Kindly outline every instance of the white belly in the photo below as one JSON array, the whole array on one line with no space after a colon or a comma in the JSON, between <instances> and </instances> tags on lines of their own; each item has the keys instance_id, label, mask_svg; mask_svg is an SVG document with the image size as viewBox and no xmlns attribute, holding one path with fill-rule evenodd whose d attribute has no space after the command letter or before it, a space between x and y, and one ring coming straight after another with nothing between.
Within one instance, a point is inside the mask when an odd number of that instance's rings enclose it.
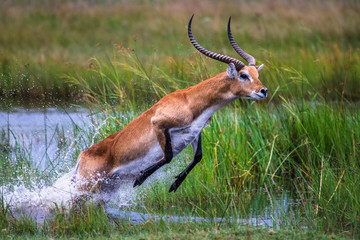
<instances>
[{"instance_id":1,"label":"white belly","mask_svg":"<svg viewBox=\"0 0 360 240\"><path fill-rule=\"evenodd\" d=\"M199 135L202 129L205 125L205 124L198 125L196 124L192 124L192 125L185 127L172 129L169 131L172 145L173 157L174 157L180 153L196 139Z\"/></svg>"},{"instance_id":2,"label":"white belly","mask_svg":"<svg viewBox=\"0 0 360 240\"><path fill-rule=\"evenodd\" d=\"M141 157L136 159L129 163L125 165L121 166L112 172L112 174L120 175L121 179L128 180L126 179L132 180L136 178L140 173L142 171L153 164L158 161L163 157L163 153L161 148L159 144L157 142L150 150L147 154Z\"/></svg>"},{"instance_id":3,"label":"white belly","mask_svg":"<svg viewBox=\"0 0 360 240\"><path fill-rule=\"evenodd\" d=\"M156 143L147 154L133 161L126 165L120 167L113 171L112 174L115 174L123 180L132 180L136 178L140 173L140 172L149 167L158 161L162 159L164 155L159 143ZM169 131L172 144L173 158L180 153L196 139L200 133L202 127L197 125L192 124L192 125L185 127L173 129Z\"/></svg>"},{"instance_id":4,"label":"white belly","mask_svg":"<svg viewBox=\"0 0 360 240\"><path fill-rule=\"evenodd\" d=\"M172 145L173 157L174 157L180 153L196 139L199 135L202 129L207 126L209 118L213 115L213 113L225 104L224 102L223 104L211 107L206 110L191 123L190 125L177 128L173 128L169 130ZM117 175L123 179L135 179L140 173L140 172L154 164L156 162L162 159L164 155L160 146L157 142L147 154L137 159L126 165L120 167L112 173Z\"/></svg>"},{"instance_id":5,"label":"white belly","mask_svg":"<svg viewBox=\"0 0 360 240\"><path fill-rule=\"evenodd\" d=\"M170 129L170 137L172 142L173 150L174 157L182 151L196 139L199 135L202 129L208 125L210 117L214 114L214 112L223 106L225 104L221 104L221 105L214 106L206 110L191 123L191 125L183 127Z\"/></svg>"}]
</instances>

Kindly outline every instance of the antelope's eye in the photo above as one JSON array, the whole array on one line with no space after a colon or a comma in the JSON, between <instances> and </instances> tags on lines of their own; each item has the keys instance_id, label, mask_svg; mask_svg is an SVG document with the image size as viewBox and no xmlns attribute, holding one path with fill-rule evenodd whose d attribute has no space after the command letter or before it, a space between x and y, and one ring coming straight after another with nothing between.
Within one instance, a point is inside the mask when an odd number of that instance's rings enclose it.
<instances>
[{"instance_id":1,"label":"antelope's eye","mask_svg":"<svg viewBox=\"0 0 360 240\"><path fill-rule=\"evenodd\" d=\"M243 79L247 79L249 77L245 74L240 74L240 77Z\"/></svg>"}]
</instances>

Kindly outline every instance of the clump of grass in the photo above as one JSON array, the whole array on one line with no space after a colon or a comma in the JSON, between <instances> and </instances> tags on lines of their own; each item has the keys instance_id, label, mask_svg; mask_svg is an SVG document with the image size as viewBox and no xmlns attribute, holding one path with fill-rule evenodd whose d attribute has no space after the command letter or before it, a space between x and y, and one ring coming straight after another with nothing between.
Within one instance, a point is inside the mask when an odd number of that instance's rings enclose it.
<instances>
[{"instance_id":1,"label":"clump of grass","mask_svg":"<svg viewBox=\"0 0 360 240\"><path fill-rule=\"evenodd\" d=\"M0 210L0 228L3 229L7 229L9 225L9 218L11 213L9 209L9 206L5 203L3 195L1 195Z\"/></svg>"},{"instance_id":2,"label":"clump of grass","mask_svg":"<svg viewBox=\"0 0 360 240\"><path fill-rule=\"evenodd\" d=\"M32 235L38 233L39 231L38 227L36 223L31 217L21 214L18 216L14 216L13 212L8 203L6 203L4 198L3 193L1 193L0 206L0 227L1 229L0 236L6 237L10 234L28 234Z\"/></svg>"},{"instance_id":3,"label":"clump of grass","mask_svg":"<svg viewBox=\"0 0 360 240\"><path fill-rule=\"evenodd\" d=\"M80 236L86 234L90 236L103 235L107 235L112 231L113 227L107 215L102 207L93 203L89 203L79 208L75 207L69 210L63 206L56 206L52 214L54 219L47 221L43 228L43 231L49 233L54 236L72 236L76 235Z\"/></svg>"},{"instance_id":4,"label":"clump of grass","mask_svg":"<svg viewBox=\"0 0 360 240\"><path fill-rule=\"evenodd\" d=\"M35 163L29 158L29 154L26 149L23 148L21 143L17 140L15 135L13 136L15 139L15 143L13 146L8 143L8 137L3 129L0 140L5 143L0 150L0 163L1 167L0 174L0 184L3 186L11 183L15 185L20 182L24 182L26 184L30 184L32 178L38 175L38 173L41 171L35 168Z\"/></svg>"}]
</instances>

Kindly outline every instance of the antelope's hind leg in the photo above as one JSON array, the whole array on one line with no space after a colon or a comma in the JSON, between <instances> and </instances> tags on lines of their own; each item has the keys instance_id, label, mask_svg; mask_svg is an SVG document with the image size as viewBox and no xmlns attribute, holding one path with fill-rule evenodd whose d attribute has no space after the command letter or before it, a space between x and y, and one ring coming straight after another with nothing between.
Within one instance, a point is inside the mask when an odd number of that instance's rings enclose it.
<instances>
[{"instance_id":1,"label":"antelope's hind leg","mask_svg":"<svg viewBox=\"0 0 360 240\"><path fill-rule=\"evenodd\" d=\"M169 190L169 192L175 192L184 180L189 173L202 158L201 136L201 135L201 131L197 138L192 144L195 153L193 159L190 163L180 174L175 177L176 179L174 183L171 186Z\"/></svg>"},{"instance_id":2,"label":"antelope's hind leg","mask_svg":"<svg viewBox=\"0 0 360 240\"><path fill-rule=\"evenodd\" d=\"M134 187L139 186L153 173L164 165L171 162L172 158L173 158L172 145L170 137L169 130L167 129L166 128L164 132L165 138L164 157L160 160L158 162L142 171L140 176L136 178L135 182L133 186Z\"/></svg>"}]
</instances>

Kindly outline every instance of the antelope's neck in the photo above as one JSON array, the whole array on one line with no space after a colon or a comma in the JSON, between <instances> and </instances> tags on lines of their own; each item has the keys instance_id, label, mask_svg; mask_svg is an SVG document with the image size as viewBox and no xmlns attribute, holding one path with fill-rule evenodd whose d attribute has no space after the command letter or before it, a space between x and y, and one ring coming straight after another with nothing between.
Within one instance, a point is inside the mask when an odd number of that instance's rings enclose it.
<instances>
[{"instance_id":1,"label":"antelope's neck","mask_svg":"<svg viewBox=\"0 0 360 240\"><path fill-rule=\"evenodd\" d=\"M238 98L230 91L231 84L231 80L227 79L226 73L221 73L192 87L189 91L187 98L191 109L193 113L195 118L200 115L205 111L212 115L216 111L228 103Z\"/></svg>"}]
</instances>

